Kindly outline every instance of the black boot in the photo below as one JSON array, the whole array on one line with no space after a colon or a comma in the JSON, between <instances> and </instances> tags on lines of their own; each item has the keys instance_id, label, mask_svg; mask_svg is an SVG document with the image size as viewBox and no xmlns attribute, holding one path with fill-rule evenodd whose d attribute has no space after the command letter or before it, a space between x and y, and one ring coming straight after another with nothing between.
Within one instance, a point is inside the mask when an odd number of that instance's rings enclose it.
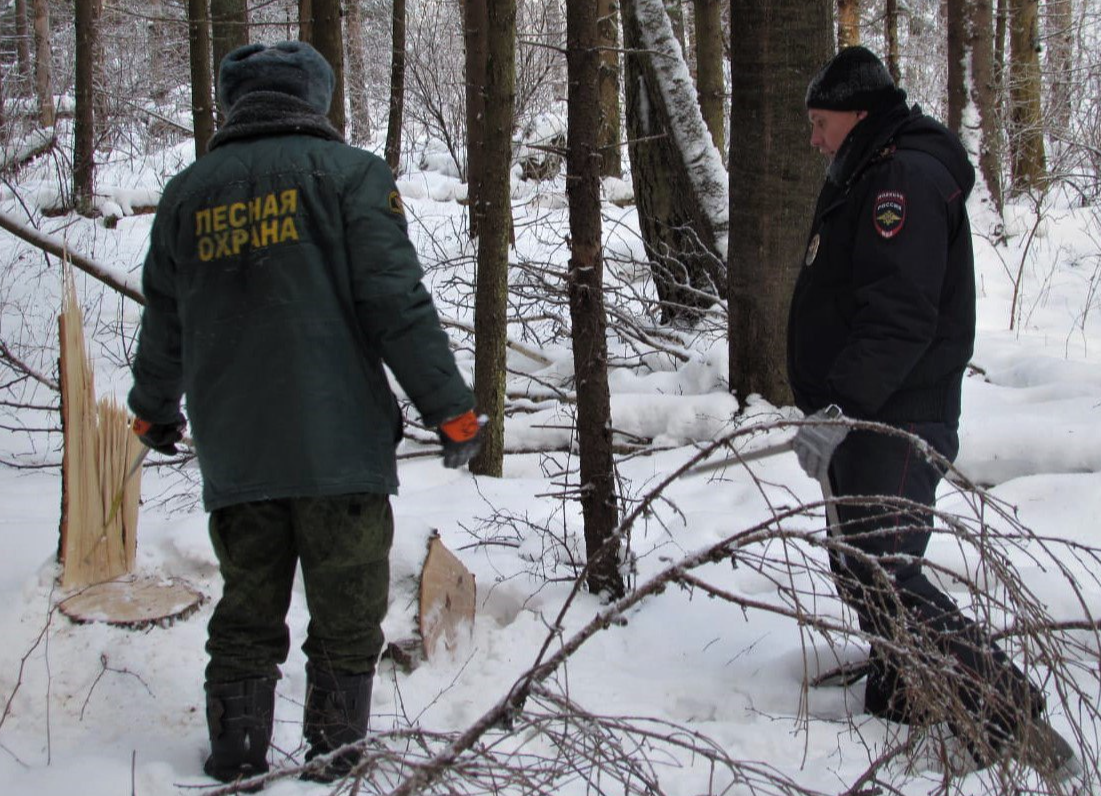
<instances>
[{"instance_id":1,"label":"black boot","mask_svg":"<svg viewBox=\"0 0 1101 796\"><path fill-rule=\"evenodd\" d=\"M342 746L361 740L367 735L373 674L349 675L323 671L307 666L307 689L304 718L304 735L309 747L305 758L308 762L319 756L328 754ZM332 782L348 775L359 761L362 754L354 750L336 756L320 768L312 769L304 774L303 779L319 782Z\"/></svg>"},{"instance_id":2,"label":"black boot","mask_svg":"<svg viewBox=\"0 0 1101 796\"><path fill-rule=\"evenodd\" d=\"M230 782L268 772L267 754L273 729L275 679L257 678L224 683L206 683L206 712L212 752L204 764L204 772L209 776L222 782Z\"/></svg>"}]
</instances>

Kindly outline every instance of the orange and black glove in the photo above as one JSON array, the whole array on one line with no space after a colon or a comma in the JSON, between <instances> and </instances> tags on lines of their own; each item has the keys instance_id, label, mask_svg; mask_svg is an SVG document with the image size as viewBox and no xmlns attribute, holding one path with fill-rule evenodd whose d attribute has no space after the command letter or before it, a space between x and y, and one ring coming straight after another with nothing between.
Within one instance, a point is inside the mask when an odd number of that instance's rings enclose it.
<instances>
[{"instance_id":1,"label":"orange and black glove","mask_svg":"<svg viewBox=\"0 0 1101 796\"><path fill-rule=\"evenodd\" d=\"M467 464L480 450L482 443L481 430L487 419L484 415L479 417L472 410L439 425L438 432L442 446L443 463L446 468L455 469Z\"/></svg>"},{"instance_id":2,"label":"orange and black glove","mask_svg":"<svg viewBox=\"0 0 1101 796\"><path fill-rule=\"evenodd\" d=\"M175 444L183 439L183 432L186 427L186 422L181 414L176 420L170 423L154 423L138 418L133 421L132 429L144 445L157 452L167 456L173 455L179 452Z\"/></svg>"}]
</instances>

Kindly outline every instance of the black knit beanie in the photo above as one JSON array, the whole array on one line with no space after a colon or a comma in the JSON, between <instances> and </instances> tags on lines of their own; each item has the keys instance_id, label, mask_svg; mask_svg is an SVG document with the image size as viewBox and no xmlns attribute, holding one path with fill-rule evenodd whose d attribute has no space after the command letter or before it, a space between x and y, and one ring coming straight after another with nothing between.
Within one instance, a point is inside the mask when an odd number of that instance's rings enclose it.
<instances>
[{"instance_id":1,"label":"black knit beanie","mask_svg":"<svg viewBox=\"0 0 1101 796\"><path fill-rule=\"evenodd\" d=\"M863 46L851 46L843 49L817 73L808 85L805 101L806 108L844 111L851 110L872 110L889 101L905 97L904 93L896 87L889 72L877 56Z\"/></svg>"},{"instance_id":2,"label":"black knit beanie","mask_svg":"<svg viewBox=\"0 0 1101 796\"><path fill-rule=\"evenodd\" d=\"M333 70L321 54L308 43L297 41L284 41L272 45L250 44L237 48L224 57L219 70L218 85L218 100L224 111L229 112L235 103L248 93L262 91L285 93L305 101L314 110L323 115L329 111L335 80Z\"/></svg>"}]
</instances>

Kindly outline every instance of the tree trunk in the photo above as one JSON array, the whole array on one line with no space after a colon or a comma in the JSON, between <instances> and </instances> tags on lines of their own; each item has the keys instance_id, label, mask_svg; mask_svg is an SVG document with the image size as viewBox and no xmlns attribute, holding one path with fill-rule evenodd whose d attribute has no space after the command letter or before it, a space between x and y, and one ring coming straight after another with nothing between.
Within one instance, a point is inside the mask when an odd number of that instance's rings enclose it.
<instances>
[{"instance_id":1,"label":"tree trunk","mask_svg":"<svg viewBox=\"0 0 1101 796\"><path fill-rule=\"evenodd\" d=\"M485 439L481 450L469 466L473 473L500 477L503 467L504 439L503 428L506 363L508 272L508 254L511 235L511 188L512 132L514 123L516 0L486 0L486 24L493 34L488 41L485 64L484 161L478 199L482 209L478 238L478 265L475 304L475 399L480 411L488 415L489 421L483 430Z\"/></svg>"},{"instance_id":2,"label":"tree trunk","mask_svg":"<svg viewBox=\"0 0 1101 796\"><path fill-rule=\"evenodd\" d=\"M690 172L685 149L692 142L678 143L658 67L681 57L666 16L663 31L647 31L652 40L659 37L670 46L659 52L644 39L639 10L644 0L628 0L621 8L627 54L625 60L626 113L631 171L640 227L661 308L661 322L692 324L714 303L718 288L724 281L725 243L719 244L720 231L716 229ZM692 91L691 85L669 89L673 92ZM657 0L645 0L646 8L654 8ZM700 117L701 134L708 135ZM718 171L723 166L716 152Z\"/></svg>"},{"instance_id":3,"label":"tree trunk","mask_svg":"<svg viewBox=\"0 0 1101 796\"><path fill-rule=\"evenodd\" d=\"M371 135L371 124L369 104L366 44L364 36L364 0L346 0L346 15L345 34L347 57L347 78L346 83L350 115L349 122L350 133L348 138L351 142L364 145L369 143ZM394 0L395 10L398 4L404 5L404 0Z\"/></svg>"},{"instance_id":4,"label":"tree trunk","mask_svg":"<svg viewBox=\"0 0 1101 796\"><path fill-rule=\"evenodd\" d=\"M76 0L74 19L76 33L75 44L75 104L73 166L73 194L74 206L79 213L90 215L94 207L95 165L94 161L95 121L93 76L96 72L97 32L98 26L94 4L96 0Z\"/></svg>"},{"instance_id":5,"label":"tree trunk","mask_svg":"<svg viewBox=\"0 0 1101 796\"><path fill-rule=\"evenodd\" d=\"M211 41L213 60L213 76L217 80L222 60L230 51L249 43L247 0L209 0L209 9L211 20Z\"/></svg>"},{"instance_id":6,"label":"tree trunk","mask_svg":"<svg viewBox=\"0 0 1101 796\"><path fill-rule=\"evenodd\" d=\"M723 70L723 37L720 0L694 0L695 44L697 71L697 87L702 114L716 148L725 156L725 99L726 95Z\"/></svg>"},{"instance_id":7,"label":"tree trunk","mask_svg":"<svg viewBox=\"0 0 1101 796\"><path fill-rule=\"evenodd\" d=\"M1038 0L1010 0L1010 64L1009 69L1010 137L1012 189L1016 194L1040 187L1046 176L1046 157L1044 148L1039 55L1040 45L1038 34Z\"/></svg>"},{"instance_id":8,"label":"tree trunk","mask_svg":"<svg viewBox=\"0 0 1101 796\"><path fill-rule=\"evenodd\" d=\"M602 291L603 263L599 172L601 164L598 136L601 109L599 76L602 58L598 48L598 9L592 0L567 0L568 129L567 172L566 188L569 205L570 233L570 256L568 282L577 404L577 434L580 453L580 486L588 573L587 582L590 592L622 596L625 590L619 570L619 541L613 537L618 521L610 421L611 417L607 367L606 320Z\"/></svg>"},{"instance_id":9,"label":"tree trunk","mask_svg":"<svg viewBox=\"0 0 1101 796\"><path fill-rule=\"evenodd\" d=\"M1051 76L1049 100L1050 113L1048 115L1051 130L1065 132L1070 125L1073 109L1072 105L1074 33L1072 0L1046 0L1047 60L1048 72Z\"/></svg>"},{"instance_id":10,"label":"tree trunk","mask_svg":"<svg viewBox=\"0 0 1101 796\"><path fill-rule=\"evenodd\" d=\"M214 105L212 101L213 91L213 78L211 60L211 45L208 18L208 0L188 0L187 12L188 16L189 55L192 99L192 114L196 159L207 153L210 140L214 136L215 128Z\"/></svg>"},{"instance_id":11,"label":"tree trunk","mask_svg":"<svg viewBox=\"0 0 1101 796\"><path fill-rule=\"evenodd\" d=\"M946 126L963 136L962 124L963 112L969 98L968 88L965 84L965 78L969 56L967 48L967 13L970 0L945 0L947 39L947 103Z\"/></svg>"},{"instance_id":12,"label":"tree trunk","mask_svg":"<svg viewBox=\"0 0 1101 796\"><path fill-rule=\"evenodd\" d=\"M837 0L838 19L837 24L837 44L839 49L845 47L859 45L861 41L860 32L860 0Z\"/></svg>"},{"instance_id":13,"label":"tree trunk","mask_svg":"<svg viewBox=\"0 0 1101 796\"><path fill-rule=\"evenodd\" d=\"M679 43L683 54L687 61L688 50L686 43L685 18L683 6L683 0L663 0L666 12L667 12L674 36Z\"/></svg>"},{"instance_id":14,"label":"tree trunk","mask_svg":"<svg viewBox=\"0 0 1101 796\"><path fill-rule=\"evenodd\" d=\"M731 389L743 399L755 392L777 406L788 404L792 398L786 376L786 324L792 289L804 259L807 227L812 217L816 190L823 173L821 160L808 144L807 121L802 111L807 81L834 52L832 10L830 0L770 0L763 2L732 0L731 24L739 39L731 48L732 100L730 129L739 133L730 153L730 246L728 296L729 318L729 369Z\"/></svg>"},{"instance_id":15,"label":"tree trunk","mask_svg":"<svg viewBox=\"0 0 1101 796\"><path fill-rule=\"evenodd\" d=\"M34 0L35 80L35 92L37 99L40 126L47 128L55 125L56 117L53 90L51 60L52 52L50 32L49 7L47 0Z\"/></svg>"},{"instance_id":16,"label":"tree trunk","mask_svg":"<svg viewBox=\"0 0 1101 796\"><path fill-rule=\"evenodd\" d=\"M992 0L969 0L968 30L970 55L971 99L978 117L980 136L978 159L981 173L999 216L1003 213L1001 141L997 117L997 101L993 55L993 31L994 13Z\"/></svg>"},{"instance_id":17,"label":"tree trunk","mask_svg":"<svg viewBox=\"0 0 1101 796\"><path fill-rule=\"evenodd\" d=\"M601 109L599 133L599 142L601 162L600 173L602 177L622 177L620 109L620 76L618 0L597 0L598 12L598 40L600 49L599 98Z\"/></svg>"},{"instance_id":18,"label":"tree trunk","mask_svg":"<svg viewBox=\"0 0 1101 796\"><path fill-rule=\"evenodd\" d=\"M26 0L14 0L16 60L17 81L16 79L17 95L24 96L29 94L32 83L32 65L30 44L31 36L28 24L28 10Z\"/></svg>"},{"instance_id":19,"label":"tree trunk","mask_svg":"<svg viewBox=\"0 0 1101 796\"><path fill-rule=\"evenodd\" d=\"M401 136L403 120L406 46L406 9L405 0L393 0L392 19L392 54L390 99L385 154L386 161L395 175L399 172L401 150Z\"/></svg>"},{"instance_id":20,"label":"tree trunk","mask_svg":"<svg viewBox=\"0 0 1101 796\"><path fill-rule=\"evenodd\" d=\"M334 87L328 118L333 127L343 135L345 131L345 119L343 51L343 41L340 0L313 0L314 17L311 43L328 62L334 71Z\"/></svg>"},{"instance_id":21,"label":"tree trunk","mask_svg":"<svg viewBox=\"0 0 1101 796\"><path fill-rule=\"evenodd\" d=\"M898 30L898 0L885 0L884 11L884 18L886 50L886 64L889 72L896 85L901 83L901 75Z\"/></svg>"},{"instance_id":22,"label":"tree trunk","mask_svg":"<svg viewBox=\"0 0 1101 796\"><path fill-rule=\"evenodd\" d=\"M468 201L470 236L476 239L479 235L481 209L480 188L483 177L483 166L486 65L488 40L486 0L461 0L463 8L466 82L466 128Z\"/></svg>"},{"instance_id":23,"label":"tree trunk","mask_svg":"<svg viewBox=\"0 0 1101 796\"><path fill-rule=\"evenodd\" d=\"M300 41L308 42L312 42L313 38L313 28L314 12L312 0L298 0L299 32L298 37Z\"/></svg>"},{"instance_id":24,"label":"tree trunk","mask_svg":"<svg viewBox=\"0 0 1101 796\"><path fill-rule=\"evenodd\" d=\"M1008 0L996 0L995 15L994 52L995 86L1000 108L1002 99L1006 69L1006 60L1005 56L1008 22Z\"/></svg>"}]
</instances>

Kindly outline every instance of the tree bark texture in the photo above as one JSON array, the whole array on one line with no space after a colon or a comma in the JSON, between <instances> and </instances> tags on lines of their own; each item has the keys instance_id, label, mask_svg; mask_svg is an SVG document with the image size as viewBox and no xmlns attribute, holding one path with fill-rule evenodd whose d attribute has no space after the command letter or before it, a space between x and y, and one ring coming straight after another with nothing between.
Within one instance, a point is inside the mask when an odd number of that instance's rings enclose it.
<instances>
[{"instance_id":1,"label":"tree bark texture","mask_svg":"<svg viewBox=\"0 0 1101 796\"><path fill-rule=\"evenodd\" d=\"M213 61L213 78L217 80L222 60L228 53L239 47L249 43L247 0L209 0L209 9L211 20L211 41Z\"/></svg>"},{"instance_id":2,"label":"tree bark texture","mask_svg":"<svg viewBox=\"0 0 1101 796\"><path fill-rule=\"evenodd\" d=\"M619 51L619 23L618 0L597 0L598 14L597 25L600 56L599 83L600 87L599 98L601 108L599 132L599 141L601 162L600 173L602 177L622 177L620 83L621 69Z\"/></svg>"},{"instance_id":3,"label":"tree bark texture","mask_svg":"<svg viewBox=\"0 0 1101 796\"><path fill-rule=\"evenodd\" d=\"M723 69L724 52L723 48L722 7L720 0L694 0L695 42L697 73L697 88L701 110L715 146L725 157L726 119L725 101L726 97Z\"/></svg>"},{"instance_id":4,"label":"tree bark texture","mask_svg":"<svg viewBox=\"0 0 1101 796\"><path fill-rule=\"evenodd\" d=\"M1000 130L998 122L995 68L993 59L994 11L993 0L970 0L967 19L970 56L971 99L979 118L980 142L978 156L980 171L999 216L1003 210L1002 167L1002 148Z\"/></svg>"},{"instance_id":5,"label":"tree bark texture","mask_svg":"<svg viewBox=\"0 0 1101 796\"><path fill-rule=\"evenodd\" d=\"M725 254L716 247L716 231L703 207L687 170L685 156L671 130L670 111L655 69L654 58L668 56L656 54L645 46L635 0L627 0L622 6L625 49L625 85L628 150L640 227L661 308L661 323L693 324L712 305L723 279L722 273Z\"/></svg>"},{"instance_id":6,"label":"tree bark texture","mask_svg":"<svg viewBox=\"0 0 1101 796\"><path fill-rule=\"evenodd\" d=\"M886 46L886 64L889 72L896 85L900 85L901 79L900 57L898 33L898 19L899 13L898 0L885 0L884 7L884 35Z\"/></svg>"},{"instance_id":7,"label":"tree bark texture","mask_svg":"<svg viewBox=\"0 0 1101 796\"><path fill-rule=\"evenodd\" d=\"M47 0L34 0L33 5L34 14L35 68L35 87L40 125L47 128L54 126L56 120L51 63L52 49L51 42L49 8Z\"/></svg>"},{"instance_id":8,"label":"tree bark texture","mask_svg":"<svg viewBox=\"0 0 1101 796\"><path fill-rule=\"evenodd\" d=\"M18 95L25 96L29 94L32 83L32 65L30 44L31 36L28 21L28 9L26 0L14 0L16 60L17 81L15 81Z\"/></svg>"},{"instance_id":9,"label":"tree bark texture","mask_svg":"<svg viewBox=\"0 0 1101 796\"><path fill-rule=\"evenodd\" d=\"M300 41L308 42L312 43L313 37L313 26L314 12L312 0L298 0L299 32L298 36Z\"/></svg>"},{"instance_id":10,"label":"tree bark texture","mask_svg":"<svg viewBox=\"0 0 1101 796\"><path fill-rule=\"evenodd\" d=\"M1010 43L1009 90L1010 113L1009 134L1012 182L1012 189L1016 194L1040 187L1046 176L1046 156L1044 147L1039 54L1040 46L1038 31L1038 0L1010 0Z\"/></svg>"},{"instance_id":11,"label":"tree bark texture","mask_svg":"<svg viewBox=\"0 0 1101 796\"><path fill-rule=\"evenodd\" d=\"M598 10L592 0L567 0L568 139L566 188L569 205L570 247L568 282L577 403L577 436L580 453L580 484L586 554L589 568L587 582L590 592L622 596L625 590L620 571L619 541L613 535L618 524L608 379L606 321L602 290L603 269L601 208L599 174L602 162L599 149L601 55L598 49Z\"/></svg>"},{"instance_id":12,"label":"tree bark texture","mask_svg":"<svg viewBox=\"0 0 1101 796\"><path fill-rule=\"evenodd\" d=\"M403 120L406 47L406 9L405 0L393 0L392 17L392 54L390 96L387 133L385 145L385 159L394 174L398 174L401 152L401 136Z\"/></svg>"},{"instance_id":13,"label":"tree bark texture","mask_svg":"<svg viewBox=\"0 0 1101 796\"><path fill-rule=\"evenodd\" d=\"M1046 22L1045 26L1047 46L1046 53L1047 71L1050 76L1050 88L1048 102L1051 131L1066 131L1070 125L1073 109L1074 64L1073 59L1075 37L1072 0L1047 0L1045 4Z\"/></svg>"},{"instance_id":14,"label":"tree bark texture","mask_svg":"<svg viewBox=\"0 0 1101 796\"><path fill-rule=\"evenodd\" d=\"M807 81L834 52L831 0L768 0L764 2L732 0L731 28L738 32L739 45L731 48L732 97L730 130L738 132L730 152L730 243L728 296L730 385L742 400L755 392L778 407L792 401L786 375L786 328L792 288L803 263L816 192L824 174L820 158L808 144L808 126L802 110Z\"/></svg>"},{"instance_id":15,"label":"tree bark texture","mask_svg":"<svg viewBox=\"0 0 1101 796\"><path fill-rule=\"evenodd\" d=\"M188 16L189 55L192 99L192 117L196 155L197 159L207 153L209 143L215 132L215 116L212 98L214 81L212 72L210 31L208 20L208 0L188 0L187 12Z\"/></svg>"},{"instance_id":16,"label":"tree bark texture","mask_svg":"<svg viewBox=\"0 0 1101 796\"><path fill-rule=\"evenodd\" d=\"M311 43L328 62L333 70L335 79L332 100L327 118L335 129L343 135L345 131L345 107L343 37L340 0L312 0L314 15Z\"/></svg>"},{"instance_id":17,"label":"tree bark texture","mask_svg":"<svg viewBox=\"0 0 1101 796\"><path fill-rule=\"evenodd\" d=\"M675 38L679 43L687 61L688 50L687 46L685 24L685 17L683 5L684 0L664 0L664 5L670 21ZM629 4L630 0L625 0Z\"/></svg>"},{"instance_id":18,"label":"tree bark texture","mask_svg":"<svg viewBox=\"0 0 1101 796\"><path fill-rule=\"evenodd\" d=\"M463 7L466 83L466 128L468 203L470 231L471 238L477 238L479 234L481 208L480 193L484 167L484 131L486 68L488 36L487 0L461 0Z\"/></svg>"},{"instance_id":19,"label":"tree bark texture","mask_svg":"<svg viewBox=\"0 0 1101 796\"><path fill-rule=\"evenodd\" d=\"M74 20L76 32L75 43L75 103L73 169L73 198L76 211L89 215L93 209L95 173L94 152L95 131L94 90L93 77L96 71L97 36L98 26L94 4L96 0L76 0Z\"/></svg>"},{"instance_id":20,"label":"tree bark texture","mask_svg":"<svg viewBox=\"0 0 1101 796\"><path fill-rule=\"evenodd\" d=\"M963 134L962 124L963 112L970 96L965 81L969 57L967 35L967 7L970 0L945 0L945 6L947 37L947 103L946 126L959 134Z\"/></svg>"},{"instance_id":21,"label":"tree bark texture","mask_svg":"<svg viewBox=\"0 0 1101 796\"><path fill-rule=\"evenodd\" d=\"M371 125L368 90L367 56L364 32L365 0L348 0L345 4L345 18L346 78L349 112L349 141L359 144L368 144L371 134ZM394 0L395 7L400 3L404 6L404 0Z\"/></svg>"},{"instance_id":22,"label":"tree bark texture","mask_svg":"<svg viewBox=\"0 0 1101 796\"><path fill-rule=\"evenodd\" d=\"M860 29L860 17L861 11L860 0L837 0L837 10L838 14L837 27L837 43L838 49L861 44Z\"/></svg>"},{"instance_id":23,"label":"tree bark texture","mask_svg":"<svg viewBox=\"0 0 1101 796\"><path fill-rule=\"evenodd\" d=\"M510 169L512 157L511 141L514 122L516 0L486 0L486 23L493 34L486 49L483 172L479 193L479 203L482 209L478 238L477 279L475 302L475 399L480 412L488 415L489 421L483 429L483 446L470 465L471 472L498 477L502 474L504 449L504 405L506 370L508 255L512 230Z\"/></svg>"}]
</instances>

